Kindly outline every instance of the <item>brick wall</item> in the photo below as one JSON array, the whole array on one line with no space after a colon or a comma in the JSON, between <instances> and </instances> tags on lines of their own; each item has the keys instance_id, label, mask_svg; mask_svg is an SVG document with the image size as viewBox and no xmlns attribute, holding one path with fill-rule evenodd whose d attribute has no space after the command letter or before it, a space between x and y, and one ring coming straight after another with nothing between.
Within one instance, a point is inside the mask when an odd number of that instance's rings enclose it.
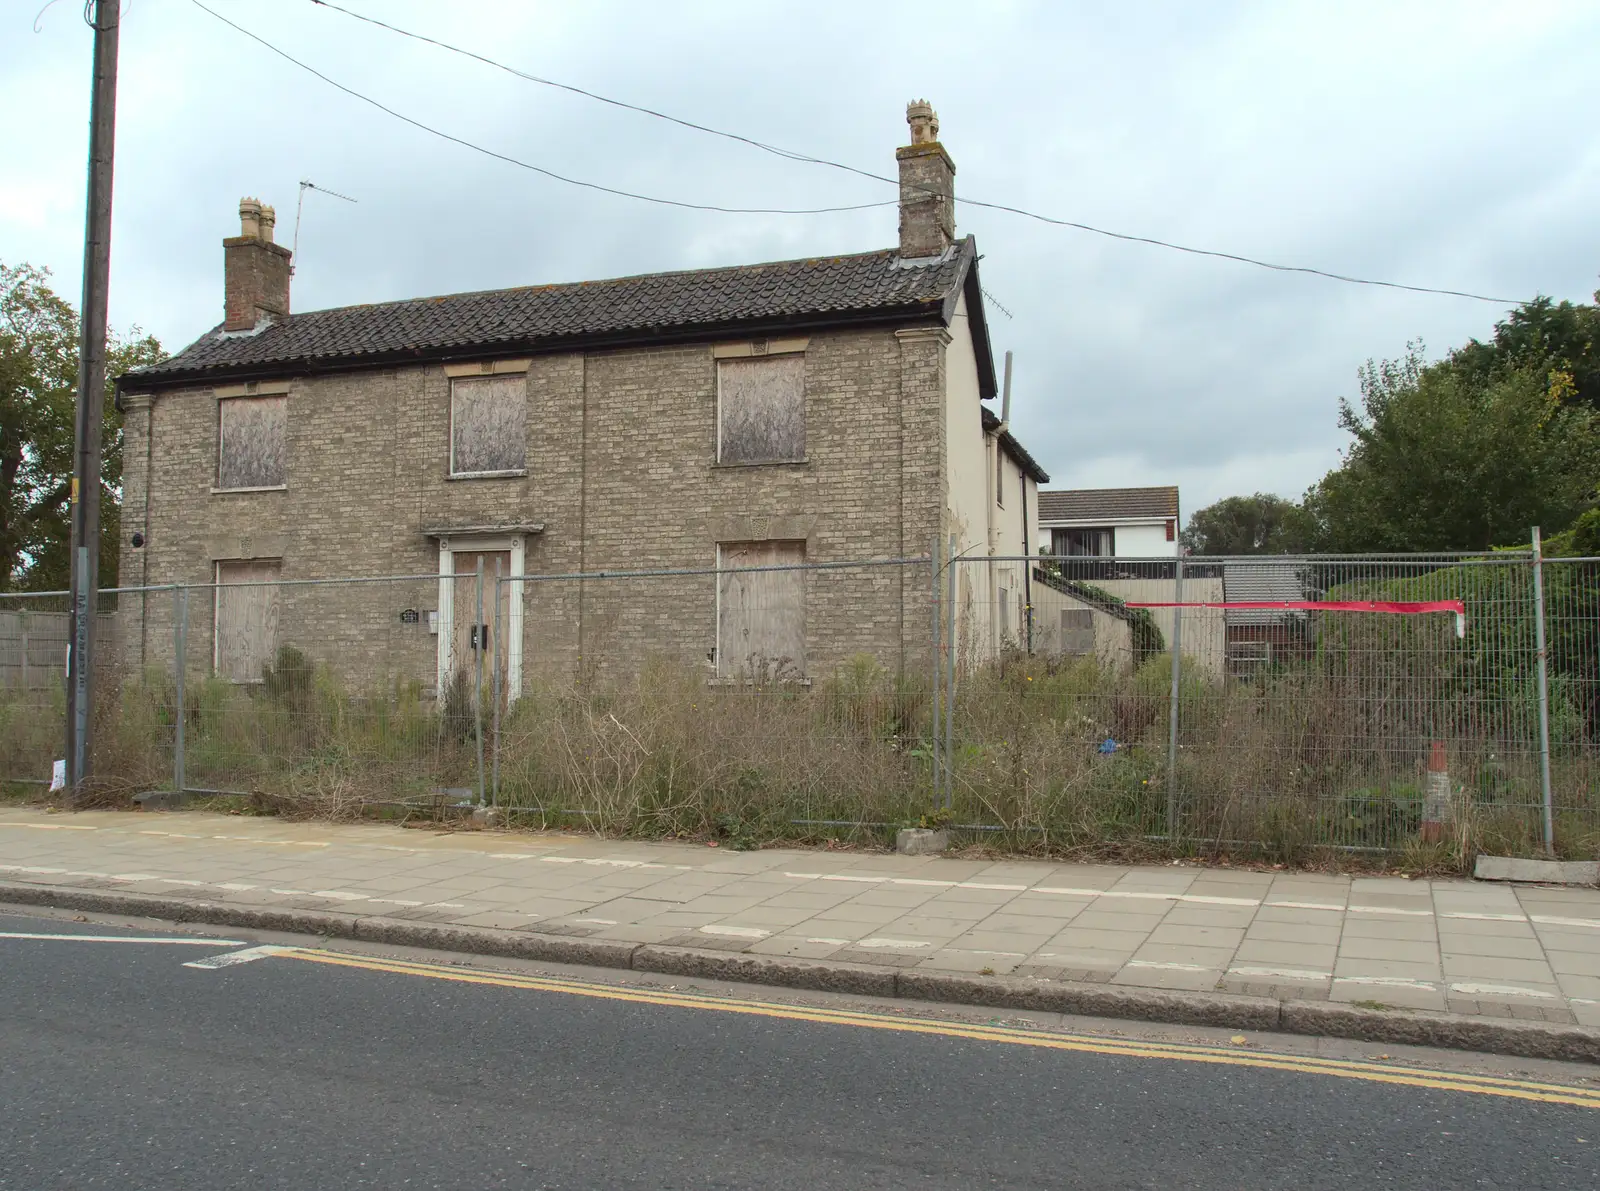
<instances>
[{"instance_id":1,"label":"brick wall","mask_svg":"<svg viewBox=\"0 0 1600 1191\"><path fill-rule=\"evenodd\" d=\"M526 540L529 575L715 566L718 541L804 539L808 562L924 555L945 521L945 331L914 327L813 334L806 351L807 460L799 464L716 465L716 372L710 344L537 356L527 369L527 475L521 478L449 479L449 380L438 364L287 380L287 481L282 492L216 493L217 395L207 386L129 398L122 532L126 583L210 583L217 558L282 557L284 580L381 575L422 576L406 583L281 589L278 636L358 682L406 677L433 686L436 645L424 613L437 607L438 548L425 526L541 522L545 529ZM636 580L536 581L525 584L524 681L628 665L652 654L703 662L715 644L715 578L705 575ZM929 631L928 570L923 566L807 575L808 669L819 677L857 651L921 672ZM124 598L123 646L130 665L166 669L172 653L172 595ZM190 593L187 656L193 673L210 667L212 604L209 592ZM423 614L416 625L400 623L407 608ZM147 545L134 552L127 540L137 530Z\"/></svg>"}]
</instances>

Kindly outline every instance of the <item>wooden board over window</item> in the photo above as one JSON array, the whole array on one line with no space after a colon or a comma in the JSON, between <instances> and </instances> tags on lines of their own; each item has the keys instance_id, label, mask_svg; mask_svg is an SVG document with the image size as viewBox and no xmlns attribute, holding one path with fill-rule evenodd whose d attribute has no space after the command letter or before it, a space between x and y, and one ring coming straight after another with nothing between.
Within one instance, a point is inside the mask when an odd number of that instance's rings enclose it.
<instances>
[{"instance_id":1,"label":"wooden board over window","mask_svg":"<svg viewBox=\"0 0 1600 1191\"><path fill-rule=\"evenodd\" d=\"M281 560L260 559L216 562L215 632L214 651L216 674L236 684L261 682L263 667L274 660L278 642L279 592L277 582L281 577Z\"/></svg>"},{"instance_id":2,"label":"wooden board over window","mask_svg":"<svg viewBox=\"0 0 1600 1191\"><path fill-rule=\"evenodd\" d=\"M451 379L451 475L491 474L522 471L526 465L526 440L527 382L525 374L460 377Z\"/></svg>"},{"instance_id":3,"label":"wooden board over window","mask_svg":"<svg viewBox=\"0 0 1600 1191\"><path fill-rule=\"evenodd\" d=\"M282 487L286 482L286 431L287 397L283 395L230 398L218 402L219 420L219 443L217 487L225 490Z\"/></svg>"},{"instance_id":4,"label":"wooden board over window","mask_svg":"<svg viewBox=\"0 0 1600 1191\"><path fill-rule=\"evenodd\" d=\"M1061 653L1070 656L1089 656L1095 654L1095 632L1092 610L1085 608L1061 609Z\"/></svg>"},{"instance_id":5,"label":"wooden board over window","mask_svg":"<svg viewBox=\"0 0 1600 1191\"><path fill-rule=\"evenodd\" d=\"M718 360L719 421L718 460L725 463L783 462L804 460L806 447L804 373L805 357L801 354Z\"/></svg>"},{"instance_id":6,"label":"wooden board over window","mask_svg":"<svg viewBox=\"0 0 1600 1191\"><path fill-rule=\"evenodd\" d=\"M726 573L719 576L717 662L720 676L764 681L797 679L805 676L805 574L802 570ZM719 547L719 566L726 568L793 566L805 562L805 543L800 541L726 543Z\"/></svg>"}]
</instances>

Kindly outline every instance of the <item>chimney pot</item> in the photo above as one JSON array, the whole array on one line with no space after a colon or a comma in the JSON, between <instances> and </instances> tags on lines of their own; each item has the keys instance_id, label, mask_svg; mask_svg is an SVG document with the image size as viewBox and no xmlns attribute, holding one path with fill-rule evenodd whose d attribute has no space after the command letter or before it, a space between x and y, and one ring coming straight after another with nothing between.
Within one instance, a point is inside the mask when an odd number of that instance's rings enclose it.
<instances>
[{"instance_id":1,"label":"chimney pot","mask_svg":"<svg viewBox=\"0 0 1600 1191\"><path fill-rule=\"evenodd\" d=\"M261 234L261 221L262 207L258 200L251 198L242 198L239 205L239 213L241 224L241 237L259 239Z\"/></svg>"},{"instance_id":2,"label":"chimney pot","mask_svg":"<svg viewBox=\"0 0 1600 1191\"><path fill-rule=\"evenodd\" d=\"M906 117L912 143L897 150L900 187L900 254L902 258L916 259L942 256L955 242L953 178L956 171L953 161L938 139L939 123L936 112L927 100L914 100L906 106Z\"/></svg>"},{"instance_id":3,"label":"chimney pot","mask_svg":"<svg viewBox=\"0 0 1600 1191\"><path fill-rule=\"evenodd\" d=\"M224 331L251 331L263 322L286 319L290 312L291 253L273 242L275 210L252 198L244 198L239 202L240 236L223 240L225 261L225 308Z\"/></svg>"}]
</instances>

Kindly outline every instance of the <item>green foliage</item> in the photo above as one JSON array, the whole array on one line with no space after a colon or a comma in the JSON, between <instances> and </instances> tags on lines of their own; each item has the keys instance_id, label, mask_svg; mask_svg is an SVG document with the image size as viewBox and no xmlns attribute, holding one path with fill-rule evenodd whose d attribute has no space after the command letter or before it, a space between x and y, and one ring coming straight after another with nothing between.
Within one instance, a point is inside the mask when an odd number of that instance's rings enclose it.
<instances>
[{"instance_id":1,"label":"green foliage","mask_svg":"<svg viewBox=\"0 0 1600 1191\"><path fill-rule=\"evenodd\" d=\"M26 264L9 267L0 262L0 590L62 590L68 585L70 544L70 494L73 469L79 326L77 311L50 288L48 271ZM122 423L112 401L113 378L136 367L160 361L165 354L158 342L134 329L128 338L113 337L108 344L108 381L104 404L101 482L101 586L114 586L118 572L119 510L122 470Z\"/></svg>"},{"instance_id":2,"label":"green foliage","mask_svg":"<svg viewBox=\"0 0 1600 1191\"><path fill-rule=\"evenodd\" d=\"M1193 555L1228 556L1302 553L1309 549L1314 528L1301 504L1283 497L1258 492L1250 496L1227 497L1194 513L1180 537L1181 544Z\"/></svg>"},{"instance_id":3,"label":"green foliage","mask_svg":"<svg viewBox=\"0 0 1600 1191\"><path fill-rule=\"evenodd\" d=\"M1570 377L1571 400L1600 411L1600 292L1595 293L1596 305L1585 305L1539 297L1515 310L1507 319L1497 324L1490 343L1474 340L1450 353L1449 365L1476 383L1485 385L1506 372L1530 366Z\"/></svg>"},{"instance_id":4,"label":"green foliage","mask_svg":"<svg viewBox=\"0 0 1600 1191\"><path fill-rule=\"evenodd\" d=\"M1306 508L1317 524L1319 545L1335 551L1412 551L1482 549L1524 538L1533 524L1556 530L1570 526L1596 495L1596 477L1600 475L1600 413L1572 400L1571 377L1535 362L1509 367L1482 376L1446 362L1426 366L1419 345L1413 345L1406 359L1367 365L1362 371L1360 406L1341 402L1340 425L1355 438L1342 463L1307 494Z\"/></svg>"}]
</instances>

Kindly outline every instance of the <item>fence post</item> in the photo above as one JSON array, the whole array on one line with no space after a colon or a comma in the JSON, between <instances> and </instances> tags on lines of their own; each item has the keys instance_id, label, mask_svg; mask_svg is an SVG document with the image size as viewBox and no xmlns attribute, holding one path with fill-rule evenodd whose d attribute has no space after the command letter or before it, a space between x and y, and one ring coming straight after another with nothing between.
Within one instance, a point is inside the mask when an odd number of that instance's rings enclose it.
<instances>
[{"instance_id":1,"label":"fence post","mask_svg":"<svg viewBox=\"0 0 1600 1191\"><path fill-rule=\"evenodd\" d=\"M495 571L493 630L491 662L491 688L493 701L491 734L492 764L489 797L491 807L498 804L502 686L501 671L498 660L498 652L502 629L501 604L503 585L501 560L497 556Z\"/></svg>"},{"instance_id":2,"label":"fence post","mask_svg":"<svg viewBox=\"0 0 1600 1191\"><path fill-rule=\"evenodd\" d=\"M1169 735L1167 751L1167 803L1166 810L1167 836L1169 843L1175 843L1178 837L1178 804L1177 767L1181 668L1183 561L1181 552L1175 556L1172 637L1170 644L1171 652L1171 680L1169 710Z\"/></svg>"},{"instance_id":3,"label":"fence post","mask_svg":"<svg viewBox=\"0 0 1600 1191\"><path fill-rule=\"evenodd\" d=\"M28 621L29 613L24 609L19 612L18 617L20 640L20 689L26 698L26 692L30 689L28 627Z\"/></svg>"},{"instance_id":4,"label":"fence post","mask_svg":"<svg viewBox=\"0 0 1600 1191\"><path fill-rule=\"evenodd\" d=\"M484 620L483 589L484 571L483 558L480 553L475 570L475 583L476 617L469 643L475 640L474 659L475 678L473 703L474 707L477 772L477 806L485 805L485 780L483 734L483 711L482 704L484 639L486 624Z\"/></svg>"},{"instance_id":5,"label":"fence post","mask_svg":"<svg viewBox=\"0 0 1600 1191\"><path fill-rule=\"evenodd\" d=\"M944 762L945 794L943 804L946 809L953 809L954 769L953 730L953 711L956 683L956 623L958 538L952 533L949 537L949 561L947 567L946 639L944 645L947 654L946 667L947 682L944 701L945 725Z\"/></svg>"},{"instance_id":6,"label":"fence post","mask_svg":"<svg viewBox=\"0 0 1600 1191\"><path fill-rule=\"evenodd\" d=\"M1547 853L1554 853L1553 803L1550 770L1550 755L1548 662L1545 623L1545 609L1542 567L1542 547L1540 527L1532 528L1533 565L1537 667L1540 770L1544 846Z\"/></svg>"},{"instance_id":7,"label":"fence post","mask_svg":"<svg viewBox=\"0 0 1600 1191\"><path fill-rule=\"evenodd\" d=\"M930 543L930 642L932 669L932 724L930 736L932 784L933 799L930 805L936 810L941 802L940 734L941 721L940 704L941 672L940 641L939 557L939 535L935 532Z\"/></svg>"},{"instance_id":8,"label":"fence post","mask_svg":"<svg viewBox=\"0 0 1600 1191\"><path fill-rule=\"evenodd\" d=\"M174 589L174 689L175 703L173 777L175 799L181 801L186 785L185 760L186 749L185 742L186 701L185 690L188 595L186 586Z\"/></svg>"}]
</instances>

